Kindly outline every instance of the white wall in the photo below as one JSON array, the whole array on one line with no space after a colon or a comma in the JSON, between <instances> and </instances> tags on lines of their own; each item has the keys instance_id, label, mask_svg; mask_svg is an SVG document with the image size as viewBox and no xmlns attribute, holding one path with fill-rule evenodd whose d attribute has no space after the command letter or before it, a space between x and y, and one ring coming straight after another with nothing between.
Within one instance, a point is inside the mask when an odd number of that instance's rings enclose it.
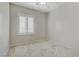
<instances>
[{"instance_id":1,"label":"white wall","mask_svg":"<svg viewBox=\"0 0 79 59\"><path fill-rule=\"evenodd\" d=\"M11 38L11 44L14 45L24 44L28 44L42 41L45 41L47 36L47 14L45 13L40 12L35 10L29 9L25 7L20 6L12 4L10 6L10 10L11 22L10 20L11 24L10 23L11 27L10 30L11 28L11 34L10 32ZM31 15L35 16L34 17L34 29L35 33L30 35L17 35L16 29L17 30L16 24L17 26L16 20L17 22L17 17L19 13Z\"/></svg>"},{"instance_id":2,"label":"white wall","mask_svg":"<svg viewBox=\"0 0 79 59\"><path fill-rule=\"evenodd\" d=\"M9 3L5 3L1 2L0 5L0 56L7 56L8 51L9 47Z\"/></svg>"},{"instance_id":3,"label":"white wall","mask_svg":"<svg viewBox=\"0 0 79 59\"><path fill-rule=\"evenodd\" d=\"M53 44L54 41L54 44L62 46L69 47L77 49L79 49L79 3L64 3L63 5L58 8L57 8L54 10L53 10L49 13L48 26L49 37Z\"/></svg>"}]
</instances>

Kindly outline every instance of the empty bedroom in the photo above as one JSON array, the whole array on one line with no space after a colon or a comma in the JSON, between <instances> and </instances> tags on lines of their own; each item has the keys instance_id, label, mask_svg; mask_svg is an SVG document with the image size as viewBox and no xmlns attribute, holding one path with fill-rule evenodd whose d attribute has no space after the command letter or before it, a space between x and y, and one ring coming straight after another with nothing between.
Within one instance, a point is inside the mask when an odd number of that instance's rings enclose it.
<instances>
[{"instance_id":1,"label":"empty bedroom","mask_svg":"<svg viewBox=\"0 0 79 59\"><path fill-rule=\"evenodd\" d=\"M0 56L3 57L79 57L79 2L0 2Z\"/></svg>"}]
</instances>

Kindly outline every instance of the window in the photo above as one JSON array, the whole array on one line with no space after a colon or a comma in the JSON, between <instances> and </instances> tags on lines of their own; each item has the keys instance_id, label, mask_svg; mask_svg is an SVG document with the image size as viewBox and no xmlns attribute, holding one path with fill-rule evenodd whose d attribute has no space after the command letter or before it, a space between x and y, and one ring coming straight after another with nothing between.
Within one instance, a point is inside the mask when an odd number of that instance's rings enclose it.
<instances>
[{"instance_id":1,"label":"window","mask_svg":"<svg viewBox=\"0 0 79 59\"><path fill-rule=\"evenodd\" d=\"M26 33L27 31L27 19L26 21L27 18L23 16L20 16L19 19L19 33Z\"/></svg>"},{"instance_id":2,"label":"window","mask_svg":"<svg viewBox=\"0 0 79 59\"><path fill-rule=\"evenodd\" d=\"M18 22L17 21L18 27L17 26L18 30L18 34L22 34L20 35L24 34L22 35L26 34L29 34L30 32L30 34L34 32L34 17L32 16L23 15L19 15Z\"/></svg>"},{"instance_id":3,"label":"window","mask_svg":"<svg viewBox=\"0 0 79 59\"><path fill-rule=\"evenodd\" d=\"M33 24L34 26L34 22L33 17L30 17L29 15L28 20L28 32L34 32L34 27Z\"/></svg>"}]
</instances>

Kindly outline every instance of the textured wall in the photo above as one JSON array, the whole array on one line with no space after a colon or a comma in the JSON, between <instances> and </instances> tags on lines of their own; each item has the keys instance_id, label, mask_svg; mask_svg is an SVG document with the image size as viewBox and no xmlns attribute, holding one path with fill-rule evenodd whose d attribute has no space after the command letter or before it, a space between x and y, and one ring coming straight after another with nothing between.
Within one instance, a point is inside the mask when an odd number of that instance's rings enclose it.
<instances>
[{"instance_id":1,"label":"textured wall","mask_svg":"<svg viewBox=\"0 0 79 59\"><path fill-rule=\"evenodd\" d=\"M10 27L11 31L11 34L10 32L11 38L11 44L17 44L15 45L20 44L26 44L33 43L46 40L47 34L47 14L37 11L30 9L20 6L19 6L12 4L10 6L10 12L11 16L10 14L11 18L11 22L10 20L11 24L10 23L11 27L10 25L11 29ZM34 17L34 29L35 33L34 34L24 35L16 35L17 33L16 34L17 26L16 28L17 23L16 25L17 17L19 13L31 15L35 16Z\"/></svg>"},{"instance_id":2,"label":"textured wall","mask_svg":"<svg viewBox=\"0 0 79 59\"><path fill-rule=\"evenodd\" d=\"M56 9L51 11L49 14L48 24L50 24L48 26L49 30L48 28L49 33L49 37L51 40L53 44L54 41L55 44L67 47L71 47L77 49L79 49L79 3L74 3L76 2L72 3L64 3L63 5Z\"/></svg>"}]
</instances>

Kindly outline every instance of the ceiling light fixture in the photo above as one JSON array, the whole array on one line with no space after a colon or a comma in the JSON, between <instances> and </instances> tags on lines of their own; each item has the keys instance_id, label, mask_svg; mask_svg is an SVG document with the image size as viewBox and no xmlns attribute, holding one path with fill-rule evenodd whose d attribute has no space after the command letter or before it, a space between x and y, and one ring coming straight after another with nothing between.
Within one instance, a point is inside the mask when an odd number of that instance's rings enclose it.
<instances>
[{"instance_id":1,"label":"ceiling light fixture","mask_svg":"<svg viewBox=\"0 0 79 59\"><path fill-rule=\"evenodd\" d=\"M40 2L41 5L46 5L46 2Z\"/></svg>"},{"instance_id":2,"label":"ceiling light fixture","mask_svg":"<svg viewBox=\"0 0 79 59\"><path fill-rule=\"evenodd\" d=\"M49 8L49 4L48 6L47 2L37 2L36 5L39 6L43 6Z\"/></svg>"},{"instance_id":3,"label":"ceiling light fixture","mask_svg":"<svg viewBox=\"0 0 79 59\"><path fill-rule=\"evenodd\" d=\"M48 3L44 2L37 2L36 5L46 5Z\"/></svg>"}]
</instances>

